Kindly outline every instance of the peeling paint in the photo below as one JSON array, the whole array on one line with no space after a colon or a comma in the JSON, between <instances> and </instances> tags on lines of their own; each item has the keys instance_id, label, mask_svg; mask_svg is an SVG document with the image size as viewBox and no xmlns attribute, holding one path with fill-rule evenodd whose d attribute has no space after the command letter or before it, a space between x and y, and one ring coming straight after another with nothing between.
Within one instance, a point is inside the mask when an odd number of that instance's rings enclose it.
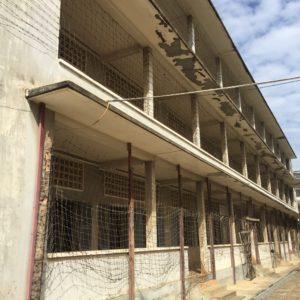
<instances>
[{"instance_id":1,"label":"peeling paint","mask_svg":"<svg viewBox=\"0 0 300 300\"><path fill-rule=\"evenodd\" d=\"M241 128L241 124L240 123L236 121L234 125L236 128Z\"/></svg>"},{"instance_id":2,"label":"peeling paint","mask_svg":"<svg viewBox=\"0 0 300 300\"><path fill-rule=\"evenodd\" d=\"M221 102L220 109L228 116L232 116L237 113L236 111L229 102Z\"/></svg>"},{"instance_id":3,"label":"peeling paint","mask_svg":"<svg viewBox=\"0 0 300 300\"><path fill-rule=\"evenodd\" d=\"M176 58L172 61L174 61L176 66L180 66L182 68L182 72L184 73L186 77L190 79L191 81L200 86L203 86L205 80L206 81L207 80L204 73L200 71L204 71L201 69L195 69L195 65L196 59L194 58ZM202 80L199 80L199 76L196 76L199 74L202 78Z\"/></svg>"},{"instance_id":4,"label":"peeling paint","mask_svg":"<svg viewBox=\"0 0 300 300\"><path fill-rule=\"evenodd\" d=\"M155 14L155 18L159 21L159 25L165 26L164 27L169 29L169 32L173 32L173 31L169 26L169 25L163 18L160 14Z\"/></svg>"}]
</instances>

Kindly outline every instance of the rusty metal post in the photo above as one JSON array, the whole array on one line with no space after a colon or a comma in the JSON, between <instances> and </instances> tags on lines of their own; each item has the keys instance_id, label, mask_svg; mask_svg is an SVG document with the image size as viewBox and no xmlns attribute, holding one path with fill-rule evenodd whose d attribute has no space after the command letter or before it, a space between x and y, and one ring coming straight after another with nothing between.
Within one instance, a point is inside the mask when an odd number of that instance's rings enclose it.
<instances>
[{"instance_id":1,"label":"rusty metal post","mask_svg":"<svg viewBox=\"0 0 300 300\"><path fill-rule=\"evenodd\" d=\"M208 207L208 213L209 231L210 249L210 255L211 267L213 278L214 279L216 279L216 271L215 262L214 243L214 235L213 220L212 211L211 192L211 185L208 178L207 179L207 189Z\"/></svg>"},{"instance_id":2,"label":"rusty metal post","mask_svg":"<svg viewBox=\"0 0 300 300\"><path fill-rule=\"evenodd\" d=\"M181 170L180 165L177 166L178 178L178 187L179 205L180 209L179 216L179 232L180 252L180 270L181 290L181 299L185 299L185 270L184 249L184 215L182 199L182 187L181 174Z\"/></svg>"},{"instance_id":3,"label":"rusty metal post","mask_svg":"<svg viewBox=\"0 0 300 300\"><path fill-rule=\"evenodd\" d=\"M234 218L233 206L231 194L229 191L228 187L226 187L226 193L228 206L229 218L229 229L230 247L231 263L233 274L233 283L236 284L236 279L235 264L234 249L233 236L233 232L232 228L234 223L233 217Z\"/></svg>"},{"instance_id":4,"label":"rusty metal post","mask_svg":"<svg viewBox=\"0 0 300 300\"><path fill-rule=\"evenodd\" d=\"M184 215L182 199L182 187L181 174L181 170L180 165L177 166L178 180L178 187L179 205L180 209L179 214L179 232L180 252L180 272L181 292L181 299L184 300L185 298L185 269L184 248Z\"/></svg>"},{"instance_id":5,"label":"rusty metal post","mask_svg":"<svg viewBox=\"0 0 300 300\"><path fill-rule=\"evenodd\" d=\"M128 297L129 300L135 300L135 280L134 251L135 247L134 232L134 209L133 186L133 181L132 158L132 147L131 143L127 143L128 157L128 249L129 253L128 268L128 282L129 286Z\"/></svg>"}]
</instances>

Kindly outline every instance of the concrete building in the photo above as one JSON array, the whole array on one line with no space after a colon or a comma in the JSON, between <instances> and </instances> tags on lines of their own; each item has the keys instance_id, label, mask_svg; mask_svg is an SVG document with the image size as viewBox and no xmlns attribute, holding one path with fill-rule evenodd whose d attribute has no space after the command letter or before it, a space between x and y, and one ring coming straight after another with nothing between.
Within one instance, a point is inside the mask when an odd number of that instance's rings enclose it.
<instances>
[{"instance_id":1,"label":"concrete building","mask_svg":"<svg viewBox=\"0 0 300 300\"><path fill-rule=\"evenodd\" d=\"M96 0L9 1L3 0L0 7L0 102L0 183L0 218L1 222L0 239L1 299L108 299L112 298L175 299L199 299L199 283L215 278L225 282L254 277L256 266L274 266L298 253L297 207L293 188L295 181L291 168L291 160L297 157L258 88L220 89L226 87L254 81L210 1L180 0L139 0L130 1Z\"/></svg>"},{"instance_id":2,"label":"concrete building","mask_svg":"<svg viewBox=\"0 0 300 300\"><path fill-rule=\"evenodd\" d=\"M294 176L296 181L295 186L296 202L297 200L298 206L299 208L300 202L300 171L294 171Z\"/></svg>"}]
</instances>

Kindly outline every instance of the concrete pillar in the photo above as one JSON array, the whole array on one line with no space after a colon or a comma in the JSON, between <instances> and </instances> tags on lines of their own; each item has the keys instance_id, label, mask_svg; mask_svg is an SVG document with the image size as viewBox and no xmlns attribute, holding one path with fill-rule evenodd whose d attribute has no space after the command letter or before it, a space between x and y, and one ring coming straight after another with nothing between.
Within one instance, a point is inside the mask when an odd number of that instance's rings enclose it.
<instances>
[{"instance_id":1,"label":"concrete pillar","mask_svg":"<svg viewBox=\"0 0 300 300\"><path fill-rule=\"evenodd\" d=\"M276 174L274 174L275 189L275 194L278 198L279 196L279 182L278 178Z\"/></svg>"},{"instance_id":2,"label":"concrete pillar","mask_svg":"<svg viewBox=\"0 0 300 300\"><path fill-rule=\"evenodd\" d=\"M281 181L282 195L282 199L285 203L286 201L285 186L285 185L283 180Z\"/></svg>"},{"instance_id":3,"label":"concrete pillar","mask_svg":"<svg viewBox=\"0 0 300 300\"><path fill-rule=\"evenodd\" d=\"M46 240L46 224L50 198L49 199L51 185L50 187L51 165L52 152L54 133L55 114L51 111L47 110L43 104L40 104L40 125L43 121L41 119L44 111L45 122L43 129L44 129L44 133L39 142L42 147L43 151L40 158L42 161L36 163L41 163L40 191L38 205L38 210L36 234L34 260L34 264L32 276L32 280L31 299L41 299L41 288L43 276L43 269Z\"/></svg>"},{"instance_id":4,"label":"concrete pillar","mask_svg":"<svg viewBox=\"0 0 300 300\"><path fill-rule=\"evenodd\" d=\"M270 170L268 166L266 166L266 170L267 182L267 189L271 194L272 192L271 179Z\"/></svg>"},{"instance_id":5,"label":"concrete pillar","mask_svg":"<svg viewBox=\"0 0 300 300\"><path fill-rule=\"evenodd\" d=\"M147 47L143 48L143 82L144 98L145 96L143 108L145 113L149 115L150 117L154 117L154 109L153 88L153 57L152 50L150 47Z\"/></svg>"},{"instance_id":6,"label":"concrete pillar","mask_svg":"<svg viewBox=\"0 0 300 300\"><path fill-rule=\"evenodd\" d=\"M288 204L290 204L290 200L289 187L287 184L285 187L286 202Z\"/></svg>"},{"instance_id":7,"label":"concrete pillar","mask_svg":"<svg viewBox=\"0 0 300 300\"><path fill-rule=\"evenodd\" d=\"M216 80L218 85L222 88L223 86L223 74L222 61L220 57L217 57L216 59L217 69Z\"/></svg>"},{"instance_id":8,"label":"concrete pillar","mask_svg":"<svg viewBox=\"0 0 300 300\"><path fill-rule=\"evenodd\" d=\"M273 233L275 250L276 258L280 258L281 255L279 254L281 253L279 241L278 236L278 225L276 221L277 221L276 212L274 209L272 215L272 219L273 227L272 225Z\"/></svg>"},{"instance_id":9,"label":"concrete pillar","mask_svg":"<svg viewBox=\"0 0 300 300\"><path fill-rule=\"evenodd\" d=\"M155 166L155 162L151 161L147 161L145 164L145 191L146 213L146 248L157 248L157 226L156 203L156 187Z\"/></svg>"},{"instance_id":10,"label":"concrete pillar","mask_svg":"<svg viewBox=\"0 0 300 300\"><path fill-rule=\"evenodd\" d=\"M221 144L222 160L224 164L229 165L229 159L228 148L227 133L226 124L223 122L221 122L220 125L221 140Z\"/></svg>"},{"instance_id":11,"label":"concrete pillar","mask_svg":"<svg viewBox=\"0 0 300 300\"><path fill-rule=\"evenodd\" d=\"M268 240L268 236L266 222L266 205L262 205L260 213L261 211L260 219L263 235L263 239L265 243L266 243L270 242Z\"/></svg>"},{"instance_id":12,"label":"concrete pillar","mask_svg":"<svg viewBox=\"0 0 300 300\"><path fill-rule=\"evenodd\" d=\"M188 44L191 50L195 53L195 29L192 15L190 15L187 17L187 21L188 29L187 27L188 33Z\"/></svg>"},{"instance_id":13,"label":"concrete pillar","mask_svg":"<svg viewBox=\"0 0 300 300\"><path fill-rule=\"evenodd\" d=\"M255 112L253 107L251 107L253 106L249 107L250 115L250 121L249 119L251 126L255 129L256 129L255 116Z\"/></svg>"},{"instance_id":14,"label":"concrete pillar","mask_svg":"<svg viewBox=\"0 0 300 300\"><path fill-rule=\"evenodd\" d=\"M236 236L236 232L235 219L234 208L234 204L232 199L232 195L230 193L230 201L229 206L230 204L229 210L229 214L232 218L231 228L232 234L233 244L236 244L237 243Z\"/></svg>"},{"instance_id":15,"label":"concrete pillar","mask_svg":"<svg viewBox=\"0 0 300 300\"><path fill-rule=\"evenodd\" d=\"M237 93L236 104L240 112L242 112L242 103L241 92L239 88L236 89Z\"/></svg>"},{"instance_id":16,"label":"concrete pillar","mask_svg":"<svg viewBox=\"0 0 300 300\"><path fill-rule=\"evenodd\" d=\"M200 124L199 111L199 107L198 100L196 95L192 95L191 98L191 106L192 124L192 135L193 143L200 148L201 146Z\"/></svg>"},{"instance_id":17,"label":"concrete pillar","mask_svg":"<svg viewBox=\"0 0 300 300\"><path fill-rule=\"evenodd\" d=\"M92 207L91 216L92 220L92 224L91 241L91 250L98 250L99 232L99 217L98 205L96 204L95 203Z\"/></svg>"},{"instance_id":18,"label":"concrete pillar","mask_svg":"<svg viewBox=\"0 0 300 300\"><path fill-rule=\"evenodd\" d=\"M265 123L263 122L261 122L261 136L264 142L266 142L266 132Z\"/></svg>"},{"instance_id":19,"label":"concrete pillar","mask_svg":"<svg viewBox=\"0 0 300 300\"><path fill-rule=\"evenodd\" d=\"M241 160L242 168L242 175L248 178L248 174L247 161L247 157L245 143L242 141L240 141Z\"/></svg>"},{"instance_id":20,"label":"concrete pillar","mask_svg":"<svg viewBox=\"0 0 300 300\"><path fill-rule=\"evenodd\" d=\"M206 274L207 272L205 263L206 259L207 244L206 225L205 203L204 194L204 186L203 182L196 182L196 199L197 203L198 223L198 236L199 240L200 258L200 270L201 274Z\"/></svg>"},{"instance_id":21,"label":"concrete pillar","mask_svg":"<svg viewBox=\"0 0 300 300\"><path fill-rule=\"evenodd\" d=\"M270 148L273 153L275 152L274 145L274 140L272 134L269 134L270 144Z\"/></svg>"},{"instance_id":22,"label":"concrete pillar","mask_svg":"<svg viewBox=\"0 0 300 300\"><path fill-rule=\"evenodd\" d=\"M260 164L260 160L259 156L255 155L254 157L255 167L255 181L260 187L261 185L261 179Z\"/></svg>"},{"instance_id":23,"label":"concrete pillar","mask_svg":"<svg viewBox=\"0 0 300 300\"><path fill-rule=\"evenodd\" d=\"M289 171L291 171L291 160L290 159L286 159L286 166Z\"/></svg>"}]
</instances>

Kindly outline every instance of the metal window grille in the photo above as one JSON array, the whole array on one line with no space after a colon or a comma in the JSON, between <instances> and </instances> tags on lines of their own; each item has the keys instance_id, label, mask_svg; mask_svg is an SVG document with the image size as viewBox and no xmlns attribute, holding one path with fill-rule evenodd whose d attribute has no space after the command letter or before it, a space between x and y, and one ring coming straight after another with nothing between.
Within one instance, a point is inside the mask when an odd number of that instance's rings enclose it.
<instances>
[{"instance_id":1,"label":"metal window grille","mask_svg":"<svg viewBox=\"0 0 300 300\"><path fill-rule=\"evenodd\" d=\"M53 185L64 188L79 190L84 190L84 166L81 162L60 157L54 156L53 159Z\"/></svg>"},{"instance_id":2,"label":"metal window grille","mask_svg":"<svg viewBox=\"0 0 300 300\"><path fill-rule=\"evenodd\" d=\"M104 175L104 194L107 196L111 196L126 199L128 198L128 176L117 173L109 172L106 171ZM133 193L135 200L139 200L144 201L145 197L145 185L144 181L140 180L134 179L133 188Z\"/></svg>"}]
</instances>

